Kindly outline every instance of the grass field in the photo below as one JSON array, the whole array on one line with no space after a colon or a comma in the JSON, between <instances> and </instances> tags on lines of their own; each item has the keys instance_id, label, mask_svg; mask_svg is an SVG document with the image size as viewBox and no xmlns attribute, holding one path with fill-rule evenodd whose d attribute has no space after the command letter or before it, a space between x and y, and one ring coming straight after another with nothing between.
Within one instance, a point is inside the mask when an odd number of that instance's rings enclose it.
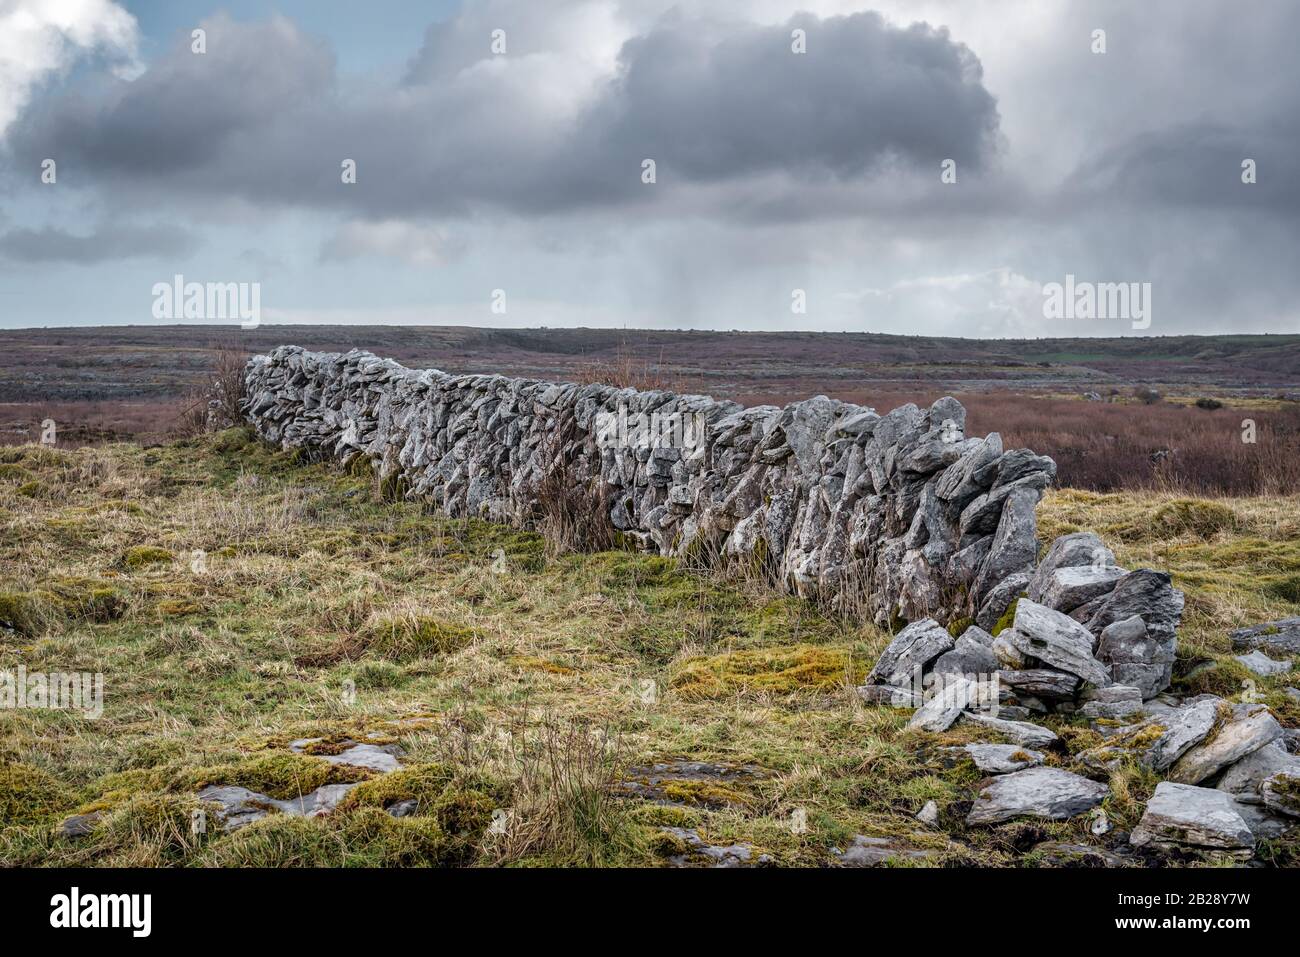
<instances>
[{"instance_id":1,"label":"grass field","mask_svg":"<svg viewBox=\"0 0 1300 957\"><path fill-rule=\"evenodd\" d=\"M103 672L106 691L102 718L46 709L0 709L0 865L654 865L692 856L671 826L692 827L711 844L745 843L781 866L827 865L857 835L888 836L932 853L925 865L1034 863L1043 841L1107 845L1134 823L1157 780L1132 764L1112 773L1106 810L1118 831L1094 838L1087 820L971 828L963 822L981 774L938 748L983 735L963 728L938 736L906 730L907 712L864 704L852 690L889 637L745 578L685 571L669 560L624 552L555 555L536 534L427 514L418 504L386 501L372 479L266 448L239 429L151 448L122 444L72 450L17 445L0 451L0 670ZM1199 500L1158 493L1097 493L1066 489L1051 493L1039 508L1041 538L1084 528L1100 532L1125 566L1167 568L1188 595L1174 691L1238 696L1248 674L1227 656L1229 628L1300 612L1300 499L1294 496ZM239 784L278 798L368 776L336 812L319 819L273 815L232 834L190 828L196 790L207 784ZM291 739L321 737L316 749L367 737L400 745L406 769L378 777L288 749ZM674 781L648 794L644 767L678 758L737 768L723 779ZM1067 745L1048 762L1080 771L1074 755L1101 740L1082 720L1049 719ZM1300 707L1281 693L1284 676L1258 682L1283 725L1300 727ZM72 813L101 812L87 837L62 837L57 826ZM1296 864L1295 840L1264 847L1261 860ZM399 798L419 801L415 815L395 819L382 809ZM941 807L937 826L921 826L914 814L931 798ZM509 825L495 830L493 813L505 810Z\"/></svg>"}]
</instances>

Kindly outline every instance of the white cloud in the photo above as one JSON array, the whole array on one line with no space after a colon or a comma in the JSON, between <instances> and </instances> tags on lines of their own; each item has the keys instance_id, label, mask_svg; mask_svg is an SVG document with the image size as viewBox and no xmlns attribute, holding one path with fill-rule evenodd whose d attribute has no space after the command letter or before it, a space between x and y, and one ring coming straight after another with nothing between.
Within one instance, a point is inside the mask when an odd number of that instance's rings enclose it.
<instances>
[{"instance_id":1,"label":"white cloud","mask_svg":"<svg viewBox=\"0 0 1300 957\"><path fill-rule=\"evenodd\" d=\"M29 102L35 86L52 75L67 69L81 56L99 50L108 57L118 75L129 78L141 70L137 58L138 30L134 17L111 0L0 0L0 138Z\"/></svg>"}]
</instances>

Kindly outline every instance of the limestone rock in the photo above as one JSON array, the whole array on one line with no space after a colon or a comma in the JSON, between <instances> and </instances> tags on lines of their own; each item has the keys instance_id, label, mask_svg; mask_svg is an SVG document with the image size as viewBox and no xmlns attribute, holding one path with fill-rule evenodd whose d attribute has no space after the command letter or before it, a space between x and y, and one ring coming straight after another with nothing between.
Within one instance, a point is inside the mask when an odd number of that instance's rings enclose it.
<instances>
[{"instance_id":1,"label":"limestone rock","mask_svg":"<svg viewBox=\"0 0 1300 957\"><path fill-rule=\"evenodd\" d=\"M1035 571L1027 587L1028 597L1035 602L1044 603L1044 592L1051 578L1059 569L1092 566L1113 567L1114 555L1094 532L1080 532L1063 535L1055 539Z\"/></svg>"},{"instance_id":2,"label":"limestone rock","mask_svg":"<svg viewBox=\"0 0 1300 957\"><path fill-rule=\"evenodd\" d=\"M942 684L942 688L920 707L910 719L908 726L910 728L933 732L943 731L950 727L964 710L973 703L978 692L977 682L956 674Z\"/></svg>"},{"instance_id":3,"label":"limestone rock","mask_svg":"<svg viewBox=\"0 0 1300 957\"><path fill-rule=\"evenodd\" d=\"M1168 685L1171 678L1174 655L1172 643L1162 642L1148 633L1145 623L1141 617L1134 615L1111 623L1101 631L1096 653L1099 660L1108 666L1114 681L1139 688L1144 699L1153 698Z\"/></svg>"},{"instance_id":4,"label":"limestone rock","mask_svg":"<svg viewBox=\"0 0 1300 957\"><path fill-rule=\"evenodd\" d=\"M1286 673L1292 670L1292 659L1277 661L1270 658L1260 650L1256 649L1248 654L1234 656L1236 660L1256 675L1263 677Z\"/></svg>"},{"instance_id":5,"label":"limestone rock","mask_svg":"<svg viewBox=\"0 0 1300 957\"><path fill-rule=\"evenodd\" d=\"M1210 735L1186 752L1172 767L1169 776L1172 781L1185 784L1198 784L1271 742L1281 737L1281 728L1265 706L1246 704L1231 705L1223 704L1218 707L1224 712L1217 717L1222 724L1211 731Z\"/></svg>"},{"instance_id":6,"label":"limestone rock","mask_svg":"<svg viewBox=\"0 0 1300 957\"><path fill-rule=\"evenodd\" d=\"M1024 655L1040 660L1056 669L1068 672L1096 686L1104 686L1110 683L1110 676L1106 669L1093 655L1095 640L1088 630L1062 613L1026 599L1018 601L1013 627L1000 635Z\"/></svg>"},{"instance_id":7,"label":"limestone rock","mask_svg":"<svg viewBox=\"0 0 1300 957\"><path fill-rule=\"evenodd\" d=\"M1288 753L1279 740L1275 740L1234 763L1221 776L1216 787L1228 793L1242 803L1263 803L1262 787L1264 782L1275 775L1285 773L1300 778L1300 759Z\"/></svg>"},{"instance_id":8,"label":"limestone rock","mask_svg":"<svg viewBox=\"0 0 1300 957\"><path fill-rule=\"evenodd\" d=\"M990 675L998 669L998 662L990 646L994 639L976 625L957 638L952 649L939 656L935 661L931 669L933 673L968 675ZM981 637L989 639L986 644Z\"/></svg>"},{"instance_id":9,"label":"limestone rock","mask_svg":"<svg viewBox=\"0 0 1300 957\"><path fill-rule=\"evenodd\" d=\"M1024 816L1055 820L1064 820L1085 812L1101 803L1109 791L1107 786L1069 772L1054 768L1035 767L996 777L980 791L967 818L969 825L992 824Z\"/></svg>"},{"instance_id":10,"label":"limestone rock","mask_svg":"<svg viewBox=\"0 0 1300 957\"><path fill-rule=\"evenodd\" d=\"M1230 636L1234 648L1240 650L1261 649L1273 654L1282 655L1300 655L1300 617L1294 617L1243 628L1233 631Z\"/></svg>"},{"instance_id":11,"label":"limestone rock","mask_svg":"<svg viewBox=\"0 0 1300 957\"><path fill-rule=\"evenodd\" d=\"M971 712L964 712L961 717L961 721L975 724L1008 737L1019 745L1030 748L1038 748L1049 747L1058 740L1058 736L1049 729L1029 722L1009 720Z\"/></svg>"},{"instance_id":12,"label":"limestone rock","mask_svg":"<svg viewBox=\"0 0 1300 957\"><path fill-rule=\"evenodd\" d=\"M868 678L868 683L884 683L902 686L910 685L916 676L933 660L953 647L955 641L945 628L932 619L923 619L907 626L898 633L882 653Z\"/></svg>"},{"instance_id":13,"label":"limestone rock","mask_svg":"<svg viewBox=\"0 0 1300 957\"><path fill-rule=\"evenodd\" d=\"M1131 838L1131 843L1137 846L1153 845L1166 847L1183 846L1232 852L1249 851L1254 847L1255 839L1230 796L1223 791L1166 781L1159 784Z\"/></svg>"},{"instance_id":14,"label":"limestone rock","mask_svg":"<svg viewBox=\"0 0 1300 957\"><path fill-rule=\"evenodd\" d=\"M1044 755L1040 752L1014 745L975 743L964 746L964 750L980 770L990 774L1000 774L1009 773L1041 765Z\"/></svg>"}]
</instances>

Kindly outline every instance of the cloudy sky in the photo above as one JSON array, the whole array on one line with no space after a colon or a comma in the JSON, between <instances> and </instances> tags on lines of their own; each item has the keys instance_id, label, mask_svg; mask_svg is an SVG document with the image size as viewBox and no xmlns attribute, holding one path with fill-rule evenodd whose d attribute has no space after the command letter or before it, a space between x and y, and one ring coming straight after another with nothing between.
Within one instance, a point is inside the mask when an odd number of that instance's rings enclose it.
<instances>
[{"instance_id":1,"label":"cloudy sky","mask_svg":"<svg viewBox=\"0 0 1300 957\"><path fill-rule=\"evenodd\" d=\"M1300 331L1300 5L1288 0L1189 3L1184 0L734 0L227 0L0 0L0 327L149 323L158 281L259 282L263 323L305 322L841 330L992 337L1138 334L1126 318L1045 318L1043 285L1062 281L1151 283L1151 334ZM1244 159L1254 159L1257 183L1242 183ZM356 162L356 183L343 183L343 161ZM792 312L793 290L803 290L807 312ZM203 29L206 52L194 53L193 30ZM644 160L654 159L654 183L643 182ZM41 181L50 158L56 181Z\"/></svg>"}]
</instances>

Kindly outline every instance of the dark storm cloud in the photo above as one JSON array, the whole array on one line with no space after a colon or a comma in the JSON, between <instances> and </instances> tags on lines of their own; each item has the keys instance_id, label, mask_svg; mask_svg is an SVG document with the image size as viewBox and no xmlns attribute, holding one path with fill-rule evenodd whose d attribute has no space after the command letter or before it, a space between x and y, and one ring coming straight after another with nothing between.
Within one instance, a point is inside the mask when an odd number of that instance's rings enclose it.
<instances>
[{"instance_id":1,"label":"dark storm cloud","mask_svg":"<svg viewBox=\"0 0 1300 957\"><path fill-rule=\"evenodd\" d=\"M1062 203L1090 203L1103 196L1109 203L1136 202L1186 208L1223 206L1235 209L1254 209L1293 216L1300 211L1300 121L1300 102L1296 102L1296 115L1279 117L1277 123L1255 128L1208 122L1185 124L1141 134L1099 152L1082 163L1060 190ZM1243 182L1244 161L1253 160L1254 183Z\"/></svg>"},{"instance_id":2,"label":"dark storm cloud","mask_svg":"<svg viewBox=\"0 0 1300 957\"><path fill-rule=\"evenodd\" d=\"M187 254L198 246L194 237L179 227L164 225L149 227L123 226L106 226L83 236L52 227L39 229L19 228L0 234L0 258L23 263L68 263L86 265L121 259L167 257Z\"/></svg>"},{"instance_id":3,"label":"dark storm cloud","mask_svg":"<svg viewBox=\"0 0 1300 957\"><path fill-rule=\"evenodd\" d=\"M985 165L996 149L998 113L973 52L930 26L890 27L876 13L820 19L806 14L772 27L668 19L623 45L617 74L572 116L559 120L538 110L529 88L527 60L431 75L420 56L403 86L346 99L336 89L332 55L284 20L240 24L223 16L206 22L208 53L195 56L184 42L132 83L114 83L96 100L67 95L45 103L14 130L17 151L31 161L50 155L79 176L129 190L232 195L260 202L337 208L362 216L465 214L488 208L528 214L660 199L679 187L725 186L758 176L780 176L786 193L865 177L885 165L923 171L937 181L940 160L952 157L969 170ZM639 179L643 158L656 159L660 189L649 194ZM358 184L341 186L339 163L346 157L358 161ZM791 30L806 30L808 53L791 53ZM446 44L442 35L431 32L428 43Z\"/></svg>"}]
</instances>

